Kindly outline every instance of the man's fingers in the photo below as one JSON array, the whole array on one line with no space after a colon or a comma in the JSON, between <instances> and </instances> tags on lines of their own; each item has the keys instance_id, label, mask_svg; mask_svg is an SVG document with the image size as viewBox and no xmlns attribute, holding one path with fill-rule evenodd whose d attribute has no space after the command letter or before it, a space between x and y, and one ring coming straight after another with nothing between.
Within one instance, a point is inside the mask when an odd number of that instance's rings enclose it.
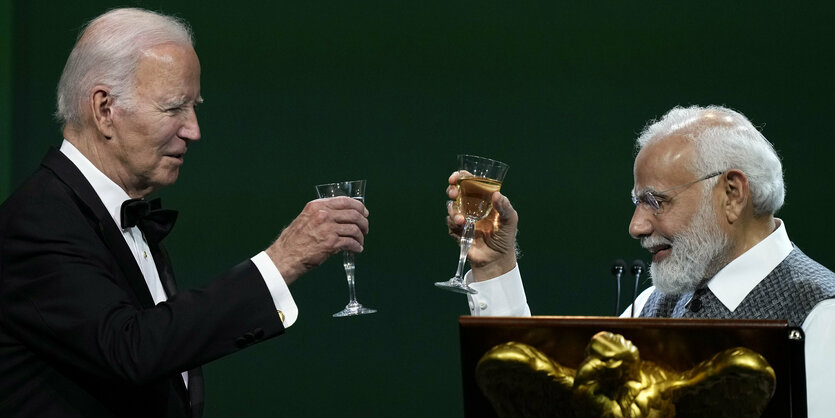
<instances>
[{"instance_id":1,"label":"man's fingers","mask_svg":"<svg viewBox=\"0 0 835 418\"><path fill-rule=\"evenodd\" d=\"M448 216L446 219L449 234L454 237L459 238L463 228L461 224L456 223L452 218Z\"/></svg>"},{"instance_id":2,"label":"man's fingers","mask_svg":"<svg viewBox=\"0 0 835 418\"><path fill-rule=\"evenodd\" d=\"M493 207L499 215L500 220L505 221L511 219L514 215L515 211L512 206L508 198L499 192L495 192L492 196Z\"/></svg>"},{"instance_id":3,"label":"man's fingers","mask_svg":"<svg viewBox=\"0 0 835 418\"><path fill-rule=\"evenodd\" d=\"M313 205L315 208L320 209L326 208L332 210L344 210L348 209L356 211L364 216L368 216L369 214L368 210L360 200L344 196L336 196L338 197L323 198L312 201L307 205Z\"/></svg>"},{"instance_id":4,"label":"man's fingers","mask_svg":"<svg viewBox=\"0 0 835 418\"><path fill-rule=\"evenodd\" d=\"M455 225L463 225L465 221L464 215L461 215L453 201L447 201L447 205L448 219L452 221Z\"/></svg>"},{"instance_id":5,"label":"man's fingers","mask_svg":"<svg viewBox=\"0 0 835 418\"><path fill-rule=\"evenodd\" d=\"M459 190L457 186L456 185L452 185L447 187L446 192L448 198L453 200L457 199L457 198L459 194Z\"/></svg>"},{"instance_id":6,"label":"man's fingers","mask_svg":"<svg viewBox=\"0 0 835 418\"><path fill-rule=\"evenodd\" d=\"M324 210L320 210L317 215L321 223L325 224L329 223L339 225L354 225L360 229L363 234L367 234L369 229L369 223L368 219L356 211L350 210L334 210L330 211Z\"/></svg>"},{"instance_id":7,"label":"man's fingers","mask_svg":"<svg viewBox=\"0 0 835 418\"><path fill-rule=\"evenodd\" d=\"M367 234L369 230L368 211L360 201L342 196L331 198L319 199L309 202L304 211L310 213L317 224L322 225L331 223L334 224L343 224L356 225L363 234Z\"/></svg>"},{"instance_id":8,"label":"man's fingers","mask_svg":"<svg viewBox=\"0 0 835 418\"><path fill-rule=\"evenodd\" d=\"M338 224L334 227L333 232L340 238L348 238L352 239L362 245L364 242L364 237L365 235L361 229L357 225L351 224Z\"/></svg>"},{"instance_id":9,"label":"man's fingers","mask_svg":"<svg viewBox=\"0 0 835 418\"><path fill-rule=\"evenodd\" d=\"M333 253L336 253L340 251L348 251L356 253L361 253L364 249L363 243L351 238L344 237L339 240Z\"/></svg>"}]
</instances>

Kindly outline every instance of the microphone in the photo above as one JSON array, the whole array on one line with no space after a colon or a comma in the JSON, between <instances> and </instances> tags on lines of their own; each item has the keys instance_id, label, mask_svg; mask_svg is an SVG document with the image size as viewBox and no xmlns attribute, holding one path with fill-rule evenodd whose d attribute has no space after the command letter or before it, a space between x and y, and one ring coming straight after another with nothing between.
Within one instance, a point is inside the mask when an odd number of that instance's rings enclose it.
<instances>
[{"instance_id":1,"label":"microphone","mask_svg":"<svg viewBox=\"0 0 835 418\"><path fill-rule=\"evenodd\" d=\"M640 276L646 268L645 264L641 259L637 259L633 261L632 272L634 279L634 285L632 302L631 309L631 317L635 318L635 303L637 296L639 281Z\"/></svg>"},{"instance_id":2,"label":"microphone","mask_svg":"<svg viewBox=\"0 0 835 418\"><path fill-rule=\"evenodd\" d=\"M619 316L620 312L619 306L620 302L621 290L621 278L623 273L627 266L623 259L616 259L611 268L611 273L615 276L617 284L616 292L615 309L615 316Z\"/></svg>"}]
</instances>

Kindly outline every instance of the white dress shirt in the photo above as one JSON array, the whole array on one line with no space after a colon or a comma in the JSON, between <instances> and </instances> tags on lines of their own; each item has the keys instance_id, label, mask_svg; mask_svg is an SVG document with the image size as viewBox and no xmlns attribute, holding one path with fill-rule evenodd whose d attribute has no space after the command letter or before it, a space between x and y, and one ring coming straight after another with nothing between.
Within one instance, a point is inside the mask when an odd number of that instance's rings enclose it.
<instances>
[{"instance_id":1,"label":"white dress shirt","mask_svg":"<svg viewBox=\"0 0 835 418\"><path fill-rule=\"evenodd\" d=\"M817 304L809 314L802 325L806 338L805 349L808 417L815 418L832 416L830 398L835 392L835 342L835 299L828 299ZM776 219L778 226L768 237L732 261L716 274L708 283L710 290L730 311L734 311L750 291L787 257L793 248L783 221ZM512 271L489 280L469 284L480 293L468 296L471 314L475 316L525 316L530 315L519 269L517 265ZM655 287L650 287L640 294L635 301L635 312L640 313ZM630 316L631 305L621 314L622 318ZM472 275L468 271L467 280Z\"/></svg>"},{"instance_id":2,"label":"white dress shirt","mask_svg":"<svg viewBox=\"0 0 835 418\"><path fill-rule=\"evenodd\" d=\"M155 304L168 300L165 292L149 246L138 227L121 228L121 204L130 198L126 192L96 167L73 145L69 141L63 140L60 150L81 172L86 179L91 185L120 230L138 265ZM284 325L287 329L295 322L298 316L298 309L286 283L277 268L266 253L262 251L251 259L265 281L276 308L284 314ZM187 372L182 372L184 382L188 383Z\"/></svg>"}]
</instances>

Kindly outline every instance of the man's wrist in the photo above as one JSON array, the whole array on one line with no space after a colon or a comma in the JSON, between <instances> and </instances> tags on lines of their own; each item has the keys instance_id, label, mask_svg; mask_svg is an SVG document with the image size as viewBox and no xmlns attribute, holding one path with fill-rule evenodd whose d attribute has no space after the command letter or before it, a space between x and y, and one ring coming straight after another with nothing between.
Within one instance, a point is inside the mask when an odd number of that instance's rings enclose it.
<instances>
[{"instance_id":1,"label":"man's wrist","mask_svg":"<svg viewBox=\"0 0 835 418\"><path fill-rule=\"evenodd\" d=\"M510 254L506 256L489 263L477 266L472 266L472 277L475 282L485 281L505 274L511 271L516 265L517 260L516 259L515 254Z\"/></svg>"},{"instance_id":2,"label":"man's wrist","mask_svg":"<svg viewBox=\"0 0 835 418\"><path fill-rule=\"evenodd\" d=\"M272 247L265 249L265 252L273 263L281 275L287 285L288 285L295 281L302 273L296 269L292 268L290 264L282 262L282 257L278 253L276 249Z\"/></svg>"}]
</instances>

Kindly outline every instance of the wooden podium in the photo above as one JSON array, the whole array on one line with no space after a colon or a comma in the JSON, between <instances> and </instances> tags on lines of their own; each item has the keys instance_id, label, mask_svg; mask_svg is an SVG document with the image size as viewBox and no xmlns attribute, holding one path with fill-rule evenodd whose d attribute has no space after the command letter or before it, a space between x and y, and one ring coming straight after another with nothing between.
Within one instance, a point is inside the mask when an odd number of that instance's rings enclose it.
<instances>
[{"instance_id":1,"label":"wooden podium","mask_svg":"<svg viewBox=\"0 0 835 418\"><path fill-rule=\"evenodd\" d=\"M478 387L475 374L476 366L483 355L493 347L511 341L520 342L534 347L562 365L575 369L584 358L584 351L592 336L601 331L607 331L622 335L639 349L641 359L662 364L678 370L686 370L724 350L737 347L744 347L763 355L776 374L775 392L762 417L806 417L805 375L802 330L789 327L786 321L738 320L703 320L681 319L541 316L535 317L477 317L463 316L459 318L460 330L461 359L465 416L471 418L493 417L497 416L488 400Z\"/></svg>"}]
</instances>

